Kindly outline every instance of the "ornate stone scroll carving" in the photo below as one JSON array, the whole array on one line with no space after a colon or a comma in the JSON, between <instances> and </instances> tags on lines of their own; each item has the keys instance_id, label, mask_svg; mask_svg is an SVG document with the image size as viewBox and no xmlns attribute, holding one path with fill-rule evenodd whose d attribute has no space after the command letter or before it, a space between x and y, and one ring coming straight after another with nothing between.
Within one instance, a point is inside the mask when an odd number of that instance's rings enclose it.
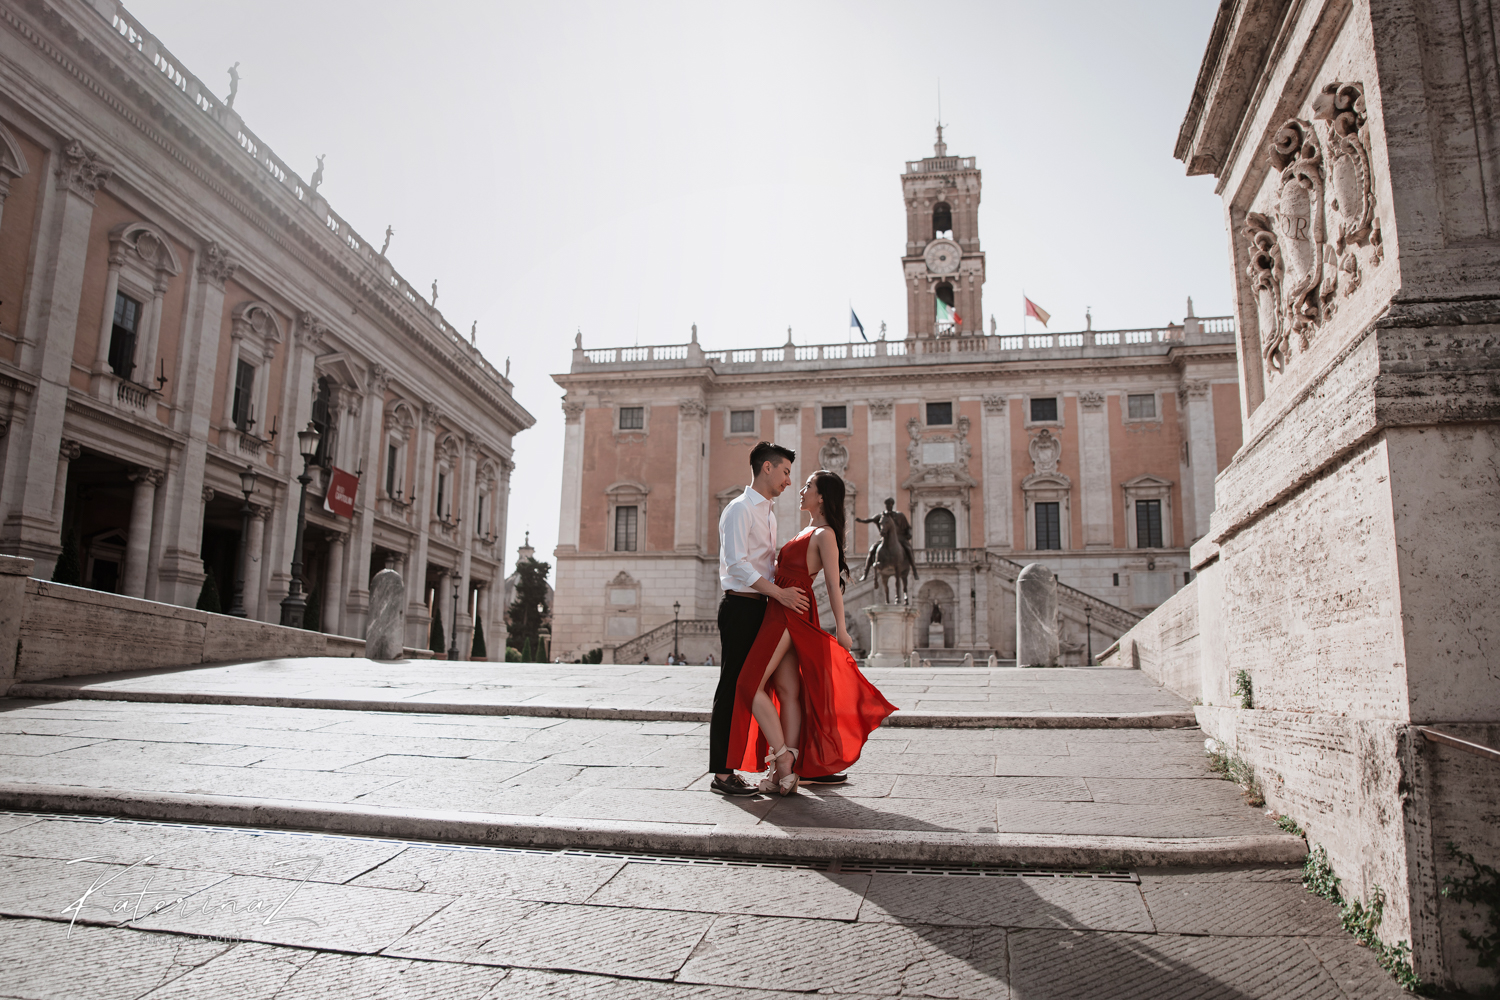
<instances>
[{"instance_id":1,"label":"ornate stone scroll carving","mask_svg":"<svg viewBox=\"0 0 1500 1000\"><path fill-rule=\"evenodd\" d=\"M1104 405L1105 399L1104 395L1098 392L1091 391L1081 393L1078 398L1081 408L1086 411L1098 411L1102 409Z\"/></svg>"},{"instance_id":2,"label":"ornate stone scroll carving","mask_svg":"<svg viewBox=\"0 0 1500 1000\"><path fill-rule=\"evenodd\" d=\"M695 399L684 399L679 402L679 413L681 417L690 419L703 417L707 412L707 407L701 400Z\"/></svg>"},{"instance_id":3,"label":"ornate stone scroll carving","mask_svg":"<svg viewBox=\"0 0 1500 1000\"><path fill-rule=\"evenodd\" d=\"M890 419L893 412L894 401L890 399L873 399L868 401L869 413L871 419Z\"/></svg>"},{"instance_id":4,"label":"ornate stone scroll carving","mask_svg":"<svg viewBox=\"0 0 1500 1000\"><path fill-rule=\"evenodd\" d=\"M320 319L310 312L305 312L300 315L296 333L297 341L314 349L321 348L324 335L328 332L328 328Z\"/></svg>"},{"instance_id":5,"label":"ornate stone scroll carving","mask_svg":"<svg viewBox=\"0 0 1500 1000\"><path fill-rule=\"evenodd\" d=\"M561 403L565 416L565 423L578 423L585 408L585 404L580 401L566 400Z\"/></svg>"},{"instance_id":6,"label":"ornate stone scroll carving","mask_svg":"<svg viewBox=\"0 0 1500 1000\"><path fill-rule=\"evenodd\" d=\"M203 248L198 264L198 273L221 288L227 280L232 277L238 265L231 260L227 251L215 241L209 241Z\"/></svg>"},{"instance_id":7,"label":"ornate stone scroll carving","mask_svg":"<svg viewBox=\"0 0 1500 1000\"><path fill-rule=\"evenodd\" d=\"M777 403L775 406L778 422L790 422L799 419L801 411L801 405L796 403Z\"/></svg>"},{"instance_id":8,"label":"ornate stone scroll carving","mask_svg":"<svg viewBox=\"0 0 1500 1000\"><path fill-rule=\"evenodd\" d=\"M1326 85L1311 103L1311 120L1291 118L1277 131L1267 152L1280 176L1270 213L1248 212L1243 230L1250 251L1247 274L1256 303L1261 352L1269 376L1283 373L1294 356L1307 348L1310 338L1337 310L1340 297L1354 293L1362 282L1361 264L1355 248L1367 248L1367 264L1378 267L1383 257L1369 150L1368 118L1361 83L1336 82Z\"/></svg>"},{"instance_id":9,"label":"ornate stone scroll carving","mask_svg":"<svg viewBox=\"0 0 1500 1000\"><path fill-rule=\"evenodd\" d=\"M839 440L838 436L830 436L825 444L820 448L819 455L820 468L836 473L842 477L846 471L850 455L848 450Z\"/></svg>"},{"instance_id":10,"label":"ornate stone scroll carving","mask_svg":"<svg viewBox=\"0 0 1500 1000\"><path fill-rule=\"evenodd\" d=\"M983 406L985 411L989 413L1004 413L1006 406L1006 397L996 394L992 395L987 395L983 397Z\"/></svg>"},{"instance_id":11,"label":"ornate stone scroll carving","mask_svg":"<svg viewBox=\"0 0 1500 1000\"><path fill-rule=\"evenodd\" d=\"M1056 474L1062 450L1061 442L1048 429L1044 428L1032 438L1028 446L1028 450L1034 466L1034 474Z\"/></svg>"},{"instance_id":12,"label":"ornate stone scroll carving","mask_svg":"<svg viewBox=\"0 0 1500 1000\"><path fill-rule=\"evenodd\" d=\"M88 150L77 140L72 140L59 152L57 174L59 187L70 190L91 202L97 189L107 183L112 176L113 168L105 163L98 155Z\"/></svg>"}]
</instances>

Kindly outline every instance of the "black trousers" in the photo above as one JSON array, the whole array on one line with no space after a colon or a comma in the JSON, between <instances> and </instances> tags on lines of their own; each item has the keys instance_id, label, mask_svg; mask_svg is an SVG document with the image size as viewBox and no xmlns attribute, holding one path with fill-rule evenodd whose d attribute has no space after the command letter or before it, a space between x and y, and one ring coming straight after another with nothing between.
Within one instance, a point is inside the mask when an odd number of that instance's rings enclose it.
<instances>
[{"instance_id":1,"label":"black trousers","mask_svg":"<svg viewBox=\"0 0 1500 1000\"><path fill-rule=\"evenodd\" d=\"M761 626L768 605L764 598L752 598L726 593L721 600L717 619L721 642L721 675L714 695L710 727L709 770L716 775L730 770L726 760L737 684L740 672Z\"/></svg>"}]
</instances>

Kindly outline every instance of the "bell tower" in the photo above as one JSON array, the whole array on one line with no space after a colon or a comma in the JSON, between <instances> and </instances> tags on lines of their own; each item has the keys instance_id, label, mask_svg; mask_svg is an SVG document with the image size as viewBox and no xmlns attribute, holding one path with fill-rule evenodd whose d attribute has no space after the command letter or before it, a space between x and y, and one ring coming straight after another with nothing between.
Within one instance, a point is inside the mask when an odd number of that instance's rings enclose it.
<instances>
[{"instance_id":1,"label":"bell tower","mask_svg":"<svg viewBox=\"0 0 1500 1000\"><path fill-rule=\"evenodd\" d=\"M908 297L908 336L924 338L982 334L983 330L982 290L985 262L978 235L978 211L981 193L981 173L972 157L948 156L942 124L938 124L933 156L908 162L901 180L907 215L907 240L902 262Z\"/></svg>"}]
</instances>

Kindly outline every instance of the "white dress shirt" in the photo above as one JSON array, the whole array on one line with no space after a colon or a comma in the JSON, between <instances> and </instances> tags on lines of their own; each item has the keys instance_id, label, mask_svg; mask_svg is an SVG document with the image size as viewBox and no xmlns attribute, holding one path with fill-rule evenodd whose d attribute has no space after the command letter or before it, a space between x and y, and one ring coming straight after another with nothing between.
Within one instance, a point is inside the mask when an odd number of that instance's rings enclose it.
<instances>
[{"instance_id":1,"label":"white dress shirt","mask_svg":"<svg viewBox=\"0 0 1500 1000\"><path fill-rule=\"evenodd\" d=\"M752 487L747 486L742 494L727 505L721 517L719 527L720 554L719 571L722 588L728 591L751 591L756 580L762 578L773 582L776 551L776 520L773 501L762 496Z\"/></svg>"}]
</instances>

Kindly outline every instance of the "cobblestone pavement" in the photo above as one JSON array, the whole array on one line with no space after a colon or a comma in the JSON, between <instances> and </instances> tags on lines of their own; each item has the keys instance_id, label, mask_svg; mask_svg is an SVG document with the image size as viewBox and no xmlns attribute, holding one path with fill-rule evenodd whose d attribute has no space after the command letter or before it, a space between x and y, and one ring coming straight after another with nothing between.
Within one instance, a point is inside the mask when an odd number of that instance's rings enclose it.
<instances>
[{"instance_id":1,"label":"cobblestone pavement","mask_svg":"<svg viewBox=\"0 0 1500 1000\"><path fill-rule=\"evenodd\" d=\"M1340 927L1335 909L1298 886L1296 869L1166 870L1058 874L841 865L760 864L603 853L528 851L74 817L0 813L0 993L7 997L157 1000L227 996L248 1000L304 998L591 998L595 1000L771 1000L807 996L1046 1000L1050 998L1354 998L1376 1000L1404 996Z\"/></svg>"},{"instance_id":2,"label":"cobblestone pavement","mask_svg":"<svg viewBox=\"0 0 1500 1000\"><path fill-rule=\"evenodd\" d=\"M100 696L127 697L195 695L220 699L277 698L337 702L379 702L421 705L601 709L667 717L688 712L694 721L705 721L718 675L718 668L696 667L458 663L439 661L380 662L363 659L313 657L262 661L221 666L66 679L18 686L13 696L69 697L72 690ZM918 670L896 668L867 671L869 677L899 709L911 713L1023 714L1028 713L1118 714L1125 713L1189 713L1187 703L1139 671L1102 668L1063 668L1047 670L937 668Z\"/></svg>"},{"instance_id":3,"label":"cobblestone pavement","mask_svg":"<svg viewBox=\"0 0 1500 1000\"><path fill-rule=\"evenodd\" d=\"M708 791L706 724L344 711L247 706L88 701L50 703L9 700L0 705L0 781L7 789L33 785L142 794L165 793L416 810L447 810L582 823L636 823L658 830L882 831L907 836L1038 834L1142 838L1279 837L1274 825L1207 769L1198 729L878 729L845 786L807 788L793 797L724 798Z\"/></svg>"}]
</instances>

